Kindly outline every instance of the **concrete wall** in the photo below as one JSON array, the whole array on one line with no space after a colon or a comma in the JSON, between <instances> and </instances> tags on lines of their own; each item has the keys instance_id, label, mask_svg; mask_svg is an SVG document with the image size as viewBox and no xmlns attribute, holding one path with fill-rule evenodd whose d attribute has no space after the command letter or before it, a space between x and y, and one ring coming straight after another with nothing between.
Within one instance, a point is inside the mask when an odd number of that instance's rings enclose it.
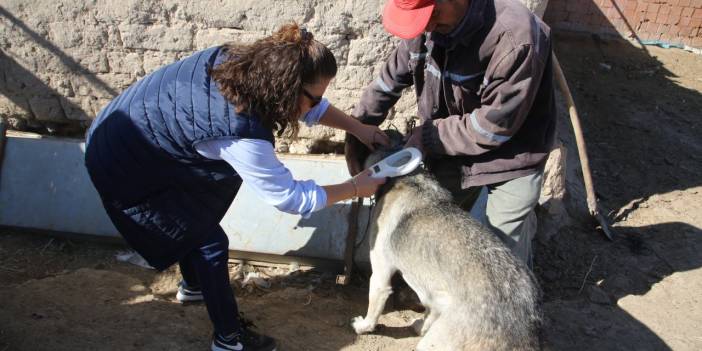
<instances>
[{"instance_id":1,"label":"concrete wall","mask_svg":"<svg viewBox=\"0 0 702 351\"><path fill-rule=\"evenodd\" d=\"M327 97L343 110L349 111L360 96L363 87L371 81L394 45L394 41L383 29L379 19L383 0L318 0L296 1L201 0L187 1L165 0L90 1L5 0L0 5L0 116L6 117L15 129L36 131L80 134L90 119L113 97L135 81L159 67L198 50L230 41L249 42L269 34L282 23L293 20L306 26L317 38L332 49L340 65L340 70ZM317 127L300 133L304 140L293 145L279 144L288 151L304 153L315 147L311 139L341 141L344 136L331 130ZM417 112L409 95L402 100L393 113L407 118ZM405 128L402 121L397 127Z\"/></svg>"},{"instance_id":2,"label":"concrete wall","mask_svg":"<svg viewBox=\"0 0 702 351\"><path fill-rule=\"evenodd\" d=\"M264 0L260 1L238 0L129 0L122 2L103 0L58 1L36 0L4 0L0 6L0 117L5 118L15 130L80 136L89 122L112 98L141 77L161 66L198 50L230 41L249 42L269 34L282 23L293 20L306 26L317 38L332 49L340 65L339 73L327 95L335 105L348 112L358 100L363 88L371 82L397 41L385 32L380 22L380 13L385 0ZM282 140L277 145L280 151L299 153L337 151L344 134L320 126L310 129L302 127L301 140L293 143ZM408 122L416 113L412 91L408 91L391 112L393 126L405 132ZM529 6L542 15L548 0L523 0Z\"/></svg>"},{"instance_id":3,"label":"concrete wall","mask_svg":"<svg viewBox=\"0 0 702 351\"><path fill-rule=\"evenodd\" d=\"M661 41L667 43L693 47L698 49L702 48L702 0L551 0L544 19L556 28L622 36L633 39L637 37L643 41Z\"/></svg>"},{"instance_id":4,"label":"concrete wall","mask_svg":"<svg viewBox=\"0 0 702 351\"><path fill-rule=\"evenodd\" d=\"M249 42L269 34L282 23L293 20L304 25L333 50L340 65L340 71L327 95L335 105L348 112L358 100L363 88L376 76L379 68L397 42L382 29L380 14L384 0L258 0L128 0L124 1L98 0L4 0L0 5L0 117L5 118L14 129L44 133L80 136L89 122L107 102L132 83L162 65L172 62L197 50L231 41ZM701 46L702 0L552 0L545 19L557 28L626 34L627 22L644 39L666 39L670 37L656 34L663 29L669 35L675 31L684 43ZM279 150L293 153L328 152L337 149L344 135L330 129L316 127L311 129L303 128L300 141L294 143L278 142ZM404 131L408 120L416 113L412 91L408 91L392 112L394 126ZM538 13L543 13L548 0L521 0Z\"/></svg>"}]
</instances>

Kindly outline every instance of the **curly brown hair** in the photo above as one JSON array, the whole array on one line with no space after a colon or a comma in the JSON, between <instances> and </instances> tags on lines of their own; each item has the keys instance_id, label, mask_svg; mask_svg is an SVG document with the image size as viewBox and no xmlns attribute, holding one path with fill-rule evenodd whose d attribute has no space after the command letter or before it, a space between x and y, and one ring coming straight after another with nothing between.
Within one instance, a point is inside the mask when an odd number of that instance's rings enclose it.
<instances>
[{"instance_id":1,"label":"curly brown hair","mask_svg":"<svg viewBox=\"0 0 702 351\"><path fill-rule=\"evenodd\" d=\"M229 43L225 47L228 56L225 62L213 68L210 73L213 79L217 82L223 96L238 108L259 118L265 127L277 131L278 137L288 130L290 137L295 137L299 129L298 120L300 114L299 97L302 92L303 84L314 84L324 79L333 78L337 72L337 64L333 54L328 48L314 39L312 34L301 28L294 22L283 26L270 36L256 41L252 44Z\"/></svg>"}]
</instances>

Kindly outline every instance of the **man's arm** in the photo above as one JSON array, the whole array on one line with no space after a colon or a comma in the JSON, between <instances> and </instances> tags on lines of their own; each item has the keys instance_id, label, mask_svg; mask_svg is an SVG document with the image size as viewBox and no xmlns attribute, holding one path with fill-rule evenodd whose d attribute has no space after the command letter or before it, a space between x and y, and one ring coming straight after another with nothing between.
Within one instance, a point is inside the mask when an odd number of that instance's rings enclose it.
<instances>
[{"instance_id":1,"label":"man's arm","mask_svg":"<svg viewBox=\"0 0 702 351\"><path fill-rule=\"evenodd\" d=\"M394 50L382 68L378 77L365 89L359 102L351 114L363 123L378 126L384 121L390 108L398 101L403 90L413 84L413 79L409 67L410 56L407 41L402 41L398 47ZM348 169L351 175L356 175L363 169L362 164L368 153L368 148L352 134L347 133L345 143L345 153Z\"/></svg>"},{"instance_id":2,"label":"man's arm","mask_svg":"<svg viewBox=\"0 0 702 351\"><path fill-rule=\"evenodd\" d=\"M539 57L545 53L537 53L533 45L522 45L508 51L489 64L486 74L486 85L481 96L481 106L468 114L450 116L444 119L428 121L422 126L422 144L426 152L447 155L478 155L494 149L507 142L517 133L530 111L540 85L545 66L544 62L551 62Z\"/></svg>"},{"instance_id":3,"label":"man's arm","mask_svg":"<svg viewBox=\"0 0 702 351\"><path fill-rule=\"evenodd\" d=\"M365 90L358 104L351 114L366 124L380 125L386 117L389 110L399 99L403 90L413 84L413 79L409 67L410 56L407 41L402 41L392 53L382 68L379 75Z\"/></svg>"}]
</instances>

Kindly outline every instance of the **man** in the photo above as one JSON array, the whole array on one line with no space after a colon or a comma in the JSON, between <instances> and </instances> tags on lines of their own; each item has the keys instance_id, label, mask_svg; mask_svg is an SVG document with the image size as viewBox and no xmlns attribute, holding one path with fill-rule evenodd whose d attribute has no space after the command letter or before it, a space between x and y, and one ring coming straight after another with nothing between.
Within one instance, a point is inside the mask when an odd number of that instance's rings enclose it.
<instances>
[{"instance_id":1,"label":"man","mask_svg":"<svg viewBox=\"0 0 702 351\"><path fill-rule=\"evenodd\" d=\"M421 125L412 130L406 145L420 148L425 155L425 163L443 185L451 191L457 203L467 210L471 208L483 187L487 188L486 222L520 259L531 266L531 244L535 231L535 217L533 209L537 203L542 183L543 168L554 137L555 127L555 108L552 75L550 29L521 3L513 0L388 0L383 13L383 23L387 31L403 39L384 65L378 78L366 88L359 103L352 114L365 123L379 125L405 89L414 85ZM346 154L350 172L355 175L362 169L358 163L366 150L351 135L347 139Z\"/></svg>"}]
</instances>

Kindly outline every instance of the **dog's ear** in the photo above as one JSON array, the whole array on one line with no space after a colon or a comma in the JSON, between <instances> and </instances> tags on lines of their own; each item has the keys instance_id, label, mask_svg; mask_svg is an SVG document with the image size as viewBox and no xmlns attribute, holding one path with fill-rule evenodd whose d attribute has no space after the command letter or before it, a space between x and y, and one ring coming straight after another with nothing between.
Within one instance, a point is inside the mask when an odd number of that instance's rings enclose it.
<instances>
[{"instance_id":1,"label":"dog's ear","mask_svg":"<svg viewBox=\"0 0 702 351\"><path fill-rule=\"evenodd\" d=\"M370 150L354 136L347 132L345 137L344 152L349 173L354 176L363 170L370 153Z\"/></svg>"}]
</instances>

